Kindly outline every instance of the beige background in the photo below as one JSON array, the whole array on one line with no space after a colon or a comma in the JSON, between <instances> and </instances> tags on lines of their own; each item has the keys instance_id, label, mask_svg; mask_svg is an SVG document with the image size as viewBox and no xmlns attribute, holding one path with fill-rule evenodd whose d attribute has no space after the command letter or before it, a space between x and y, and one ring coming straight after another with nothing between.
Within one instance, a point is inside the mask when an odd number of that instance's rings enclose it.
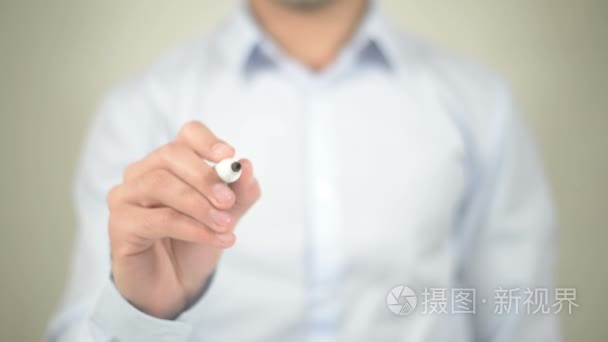
<instances>
[{"instance_id":1,"label":"beige background","mask_svg":"<svg viewBox=\"0 0 608 342\"><path fill-rule=\"evenodd\" d=\"M40 341L47 320L62 290L74 228L69 195L74 165L87 122L100 97L110 86L142 70L163 52L182 41L199 35L207 30L230 10L235 1L186 0L170 1L0 0L0 228L0 341ZM562 223L560 249L559 286L577 288L580 308L574 315L562 317L566 341L599 341L608 339L607 298L606 290L608 250L606 246L608 213L606 198L608 167L608 116L608 67L608 0L516 0L504 1L472 0L385 0L384 5L399 25L497 70L510 81L541 146L555 193Z\"/></svg>"}]
</instances>

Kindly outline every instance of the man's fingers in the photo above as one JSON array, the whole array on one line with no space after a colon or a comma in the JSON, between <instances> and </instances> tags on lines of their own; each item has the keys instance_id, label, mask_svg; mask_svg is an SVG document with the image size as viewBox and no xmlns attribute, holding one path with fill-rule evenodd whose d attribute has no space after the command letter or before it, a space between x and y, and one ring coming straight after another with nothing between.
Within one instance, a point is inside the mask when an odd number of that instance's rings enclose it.
<instances>
[{"instance_id":1,"label":"man's fingers","mask_svg":"<svg viewBox=\"0 0 608 342\"><path fill-rule=\"evenodd\" d=\"M207 243L222 248L231 246L235 240L234 236L231 232L220 234L214 232L203 224L171 208L160 208L151 210L147 224L143 226L143 230L154 240L166 237L189 242L200 243Z\"/></svg>"},{"instance_id":2,"label":"man's fingers","mask_svg":"<svg viewBox=\"0 0 608 342\"><path fill-rule=\"evenodd\" d=\"M219 179L214 169L208 165L190 148L183 143L173 142L162 147L155 151L148 157L140 161L129 166L125 172L124 178L126 182L141 178L154 170L164 169L169 171L177 177L198 191L203 195L218 209L228 209L234 205L235 200L235 196L231 189Z\"/></svg>"},{"instance_id":3,"label":"man's fingers","mask_svg":"<svg viewBox=\"0 0 608 342\"><path fill-rule=\"evenodd\" d=\"M119 221L113 226L122 228L120 232L109 232L116 234L132 234L142 241L156 241L163 238L169 238L189 242L201 244L208 244L220 248L226 248L232 246L235 240L235 236L232 232L222 233L216 233L200 222L174 209L166 207L158 208L143 208L135 206L129 206L127 209L114 213L115 217L113 219ZM128 238L122 238L121 240L133 240Z\"/></svg>"},{"instance_id":4,"label":"man's fingers","mask_svg":"<svg viewBox=\"0 0 608 342\"><path fill-rule=\"evenodd\" d=\"M148 208L167 207L174 209L206 225L217 232L227 232L232 228L235 220L232 214L224 210L217 209L198 191L165 169L155 169L133 181L123 188L123 200L130 204Z\"/></svg>"},{"instance_id":5,"label":"man's fingers","mask_svg":"<svg viewBox=\"0 0 608 342\"><path fill-rule=\"evenodd\" d=\"M183 126L178 134L176 141L184 143L188 146L198 155L202 158L215 162L218 162L226 158L232 157L235 153L234 148L218 138L204 125L197 121L191 121Z\"/></svg>"}]
</instances>

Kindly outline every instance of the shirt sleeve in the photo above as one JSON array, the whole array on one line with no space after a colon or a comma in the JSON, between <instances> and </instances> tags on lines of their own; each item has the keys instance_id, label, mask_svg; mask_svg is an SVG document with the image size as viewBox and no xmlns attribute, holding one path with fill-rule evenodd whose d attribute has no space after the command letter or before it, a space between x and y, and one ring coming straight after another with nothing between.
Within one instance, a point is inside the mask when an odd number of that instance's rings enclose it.
<instances>
[{"instance_id":1,"label":"shirt sleeve","mask_svg":"<svg viewBox=\"0 0 608 342\"><path fill-rule=\"evenodd\" d=\"M479 143L484 146L478 148L477 176L472 185L471 200L463 218L463 247L464 253L463 280L466 285L476 289L478 301L486 299L486 303L477 303L477 313L474 318L475 341L559 341L558 318L552 313L529 314L524 304L526 290L545 289L550 297L553 293L556 241L556 221L549 190L534 142L520 117L506 88L502 85L494 97L492 108L486 108L488 116L492 117L493 123L484 127L486 140ZM503 300L497 300L496 291L511 289L509 311L497 307Z\"/></svg>"},{"instance_id":2,"label":"shirt sleeve","mask_svg":"<svg viewBox=\"0 0 608 342\"><path fill-rule=\"evenodd\" d=\"M91 318L92 329L107 338L114 339L121 341L145 342L150 341L163 341L168 340L177 342L184 341L188 341L193 327L185 322L159 319L145 314L135 308L126 301L114 286L113 282L109 281L103 290L94 308Z\"/></svg>"},{"instance_id":3,"label":"shirt sleeve","mask_svg":"<svg viewBox=\"0 0 608 342\"><path fill-rule=\"evenodd\" d=\"M88 341L155 341L159 340L186 341L192 329L179 318L173 321L157 319L140 312L123 298L110 280L110 253L107 226L109 213L106 204L106 195L111 187L120 183L124 169L128 164L141 158L170 139L171 135L160 114L163 110L162 99L147 89L147 84L131 84L113 92L104 102L94 119L80 161L75 182L74 201L78 221L78 225L67 286L59 309L50 323L47 334L47 341L79 342Z\"/></svg>"}]
</instances>

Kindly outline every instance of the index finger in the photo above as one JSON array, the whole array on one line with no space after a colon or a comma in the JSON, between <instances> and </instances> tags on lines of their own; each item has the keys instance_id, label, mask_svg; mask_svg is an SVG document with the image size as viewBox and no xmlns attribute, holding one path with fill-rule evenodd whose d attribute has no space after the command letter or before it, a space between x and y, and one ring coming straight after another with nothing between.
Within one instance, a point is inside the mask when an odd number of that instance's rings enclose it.
<instances>
[{"instance_id":1,"label":"index finger","mask_svg":"<svg viewBox=\"0 0 608 342\"><path fill-rule=\"evenodd\" d=\"M214 133L205 125L198 121L191 121L184 125L180 130L176 139L177 142L181 142L189 147L199 156L204 159L214 162L218 162L226 158L233 157L235 152L234 148L222 140L216 137Z\"/></svg>"}]
</instances>

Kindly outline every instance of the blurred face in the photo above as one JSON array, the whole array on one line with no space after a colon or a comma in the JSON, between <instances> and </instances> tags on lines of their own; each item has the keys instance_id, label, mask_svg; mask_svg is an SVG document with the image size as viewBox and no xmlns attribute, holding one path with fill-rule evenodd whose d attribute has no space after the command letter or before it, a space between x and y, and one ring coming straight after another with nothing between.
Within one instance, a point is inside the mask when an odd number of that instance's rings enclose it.
<instances>
[{"instance_id":1,"label":"blurred face","mask_svg":"<svg viewBox=\"0 0 608 342\"><path fill-rule=\"evenodd\" d=\"M288 7L296 9L308 10L312 10L322 8L332 3L337 0L273 0L276 2Z\"/></svg>"}]
</instances>

